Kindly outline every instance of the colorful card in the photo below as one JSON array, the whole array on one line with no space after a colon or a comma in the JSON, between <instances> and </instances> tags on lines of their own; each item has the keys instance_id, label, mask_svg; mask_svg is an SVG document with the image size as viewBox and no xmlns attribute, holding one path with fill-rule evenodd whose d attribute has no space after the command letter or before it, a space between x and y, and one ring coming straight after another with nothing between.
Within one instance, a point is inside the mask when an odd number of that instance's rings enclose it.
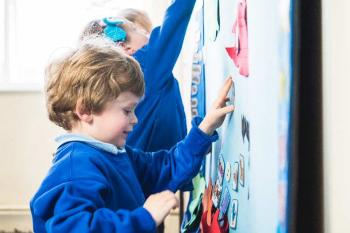
<instances>
[{"instance_id":1,"label":"colorful card","mask_svg":"<svg viewBox=\"0 0 350 233\"><path fill-rule=\"evenodd\" d=\"M237 192L238 190L239 174L239 164L238 162L234 162L232 169L233 177L232 184L233 190Z\"/></svg>"},{"instance_id":2,"label":"colorful card","mask_svg":"<svg viewBox=\"0 0 350 233\"><path fill-rule=\"evenodd\" d=\"M237 230L237 224L238 208L238 200L234 199L232 201L232 209L229 223L230 227L231 228L235 230L236 228Z\"/></svg>"},{"instance_id":3,"label":"colorful card","mask_svg":"<svg viewBox=\"0 0 350 233\"><path fill-rule=\"evenodd\" d=\"M244 187L245 181L245 170L244 157L241 153L240 155L239 166L239 183L242 184L240 185Z\"/></svg>"},{"instance_id":4,"label":"colorful card","mask_svg":"<svg viewBox=\"0 0 350 233\"><path fill-rule=\"evenodd\" d=\"M217 208L219 204L220 196L221 196L223 180L225 173L225 163L223 157L223 156L220 152L219 156L218 165L218 172L216 181L214 186L212 199L213 201L214 206Z\"/></svg>"},{"instance_id":5,"label":"colorful card","mask_svg":"<svg viewBox=\"0 0 350 233\"><path fill-rule=\"evenodd\" d=\"M213 204L217 209L218 207L219 201L221 194L222 190L222 186L218 183L218 180L216 180L216 182L213 188L212 198Z\"/></svg>"},{"instance_id":6,"label":"colorful card","mask_svg":"<svg viewBox=\"0 0 350 233\"><path fill-rule=\"evenodd\" d=\"M227 182L229 182L231 177L231 167L230 162L226 162L225 173L225 178Z\"/></svg>"},{"instance_id":7,"label":"colorful card","mask_svg":"<svg viewBox=\"0 0 350 233\"><path fill-rule=\"evenodd\" d=\"M229 190L227 186L226 186L225 190L221 199L219 210L219 215L218 219L219 221L223 220L224 217L228 209L230 202L231 198Z\"/></svg>"},{"instance_id":8,"label":"colorful card","mask_svg":"<svg viewBox=\"0 0 350 233\"><path fill-rule=\"evenodd\" d=\"M222 185L223 178L225 173L225 164L224 159L222 154L220 153L219 157L218 166L218 175L217 180L218 180L220 185Z\"/></svg>"}]
</instances>

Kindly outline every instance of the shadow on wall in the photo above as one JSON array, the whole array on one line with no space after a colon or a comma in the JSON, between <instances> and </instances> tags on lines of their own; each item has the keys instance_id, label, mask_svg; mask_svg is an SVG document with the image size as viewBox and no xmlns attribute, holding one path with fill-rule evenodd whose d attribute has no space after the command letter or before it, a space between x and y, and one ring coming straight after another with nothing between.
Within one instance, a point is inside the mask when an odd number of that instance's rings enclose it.
<instances>
[{"instance_id":1,"label":"shadow on wall","mask_svg":"<svg viewBox=\"0 0 350 233\"><path fill-rule=\"evenodd\" d=\"M34 233L31 231L23 231L17 230L16 228L12 231L8 231L0 230L0 233Z\"/></svg>"}]
</instances>

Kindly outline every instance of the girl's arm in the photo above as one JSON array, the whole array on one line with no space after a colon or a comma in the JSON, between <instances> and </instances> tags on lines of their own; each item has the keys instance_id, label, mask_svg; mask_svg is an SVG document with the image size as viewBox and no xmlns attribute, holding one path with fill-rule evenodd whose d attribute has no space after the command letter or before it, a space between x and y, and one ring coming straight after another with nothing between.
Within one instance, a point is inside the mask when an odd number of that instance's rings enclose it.
<instances>
[{"instance_id":1,"label":"girl's arm","mask_svg":"<svg viewBox=\"0 0 350 233\"><path fill-rule=\"evenodd\" d=\"M196 0L175 0L167 9L161 26L156 28L152 31L148 45L144 49L140 49L135 55L136 59L141 61L140 64L144 63L145 80L148 88L155 90L163 88L167 83L173 79L172 72L178 57L180 53L187 28Z\"/></svg>"}]
</instances>

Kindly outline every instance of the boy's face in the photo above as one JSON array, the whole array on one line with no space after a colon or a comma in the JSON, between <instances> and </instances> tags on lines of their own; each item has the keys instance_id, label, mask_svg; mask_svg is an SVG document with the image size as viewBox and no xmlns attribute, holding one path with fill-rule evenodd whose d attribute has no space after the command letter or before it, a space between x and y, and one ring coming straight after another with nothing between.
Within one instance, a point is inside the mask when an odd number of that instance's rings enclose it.
<instances>
[{"instance_id":1,"label":"boy's face","mask_svg":"<svg viewBox=\"0 0 350 233\"><path fill-rule=\"evenodd\" d=\"M107 103L104 109L101 113L97 114L93 114L93 120L92 125L94 137L99 140L108 143L115 145L118 147L122 147L125 145L126 139L129 133L133 130L133 126L137 123L137 118L134 112L135 108L138 103L140 98L136 96L130 92L122 92L116 99Z\"/></svg>"}]
</instances>

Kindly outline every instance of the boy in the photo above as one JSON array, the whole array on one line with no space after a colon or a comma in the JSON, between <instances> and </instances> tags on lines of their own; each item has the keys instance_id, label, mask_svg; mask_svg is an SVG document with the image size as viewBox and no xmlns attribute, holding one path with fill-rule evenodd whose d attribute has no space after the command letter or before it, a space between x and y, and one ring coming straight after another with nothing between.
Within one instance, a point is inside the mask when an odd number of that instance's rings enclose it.
<instances>
[{"instance_id":1,"label":"boy","mask_svg":"<svg viewBox=\"0 0 350 233\"><path fill-rule=\"evenodd\" d=\"M33 219L34 231L38 233L45 232L128 232L132 233L153 232L169 213L171 209L178 205L174 192L191 179L198 171L203 157L213 141L218 137L214 130L221 125L226 114L233 111L233 106L224 106L227 100L226 96L232 84L232 80L228 80L213 107L202 121L198 118L194 120L194 126L186 138L170 150L147 153L125 146L126 138L137 122L134 111L137 104L144 93L143 75L137 62L131 57L122 53L113 45L105 41L96 41L86 42L74 52L51 64L46 71L47 80L46 89L48 114L51 121L68 131L68 133L57 138L58 147L50 170L30 204Z\"/></svg>"}]
</instances>

